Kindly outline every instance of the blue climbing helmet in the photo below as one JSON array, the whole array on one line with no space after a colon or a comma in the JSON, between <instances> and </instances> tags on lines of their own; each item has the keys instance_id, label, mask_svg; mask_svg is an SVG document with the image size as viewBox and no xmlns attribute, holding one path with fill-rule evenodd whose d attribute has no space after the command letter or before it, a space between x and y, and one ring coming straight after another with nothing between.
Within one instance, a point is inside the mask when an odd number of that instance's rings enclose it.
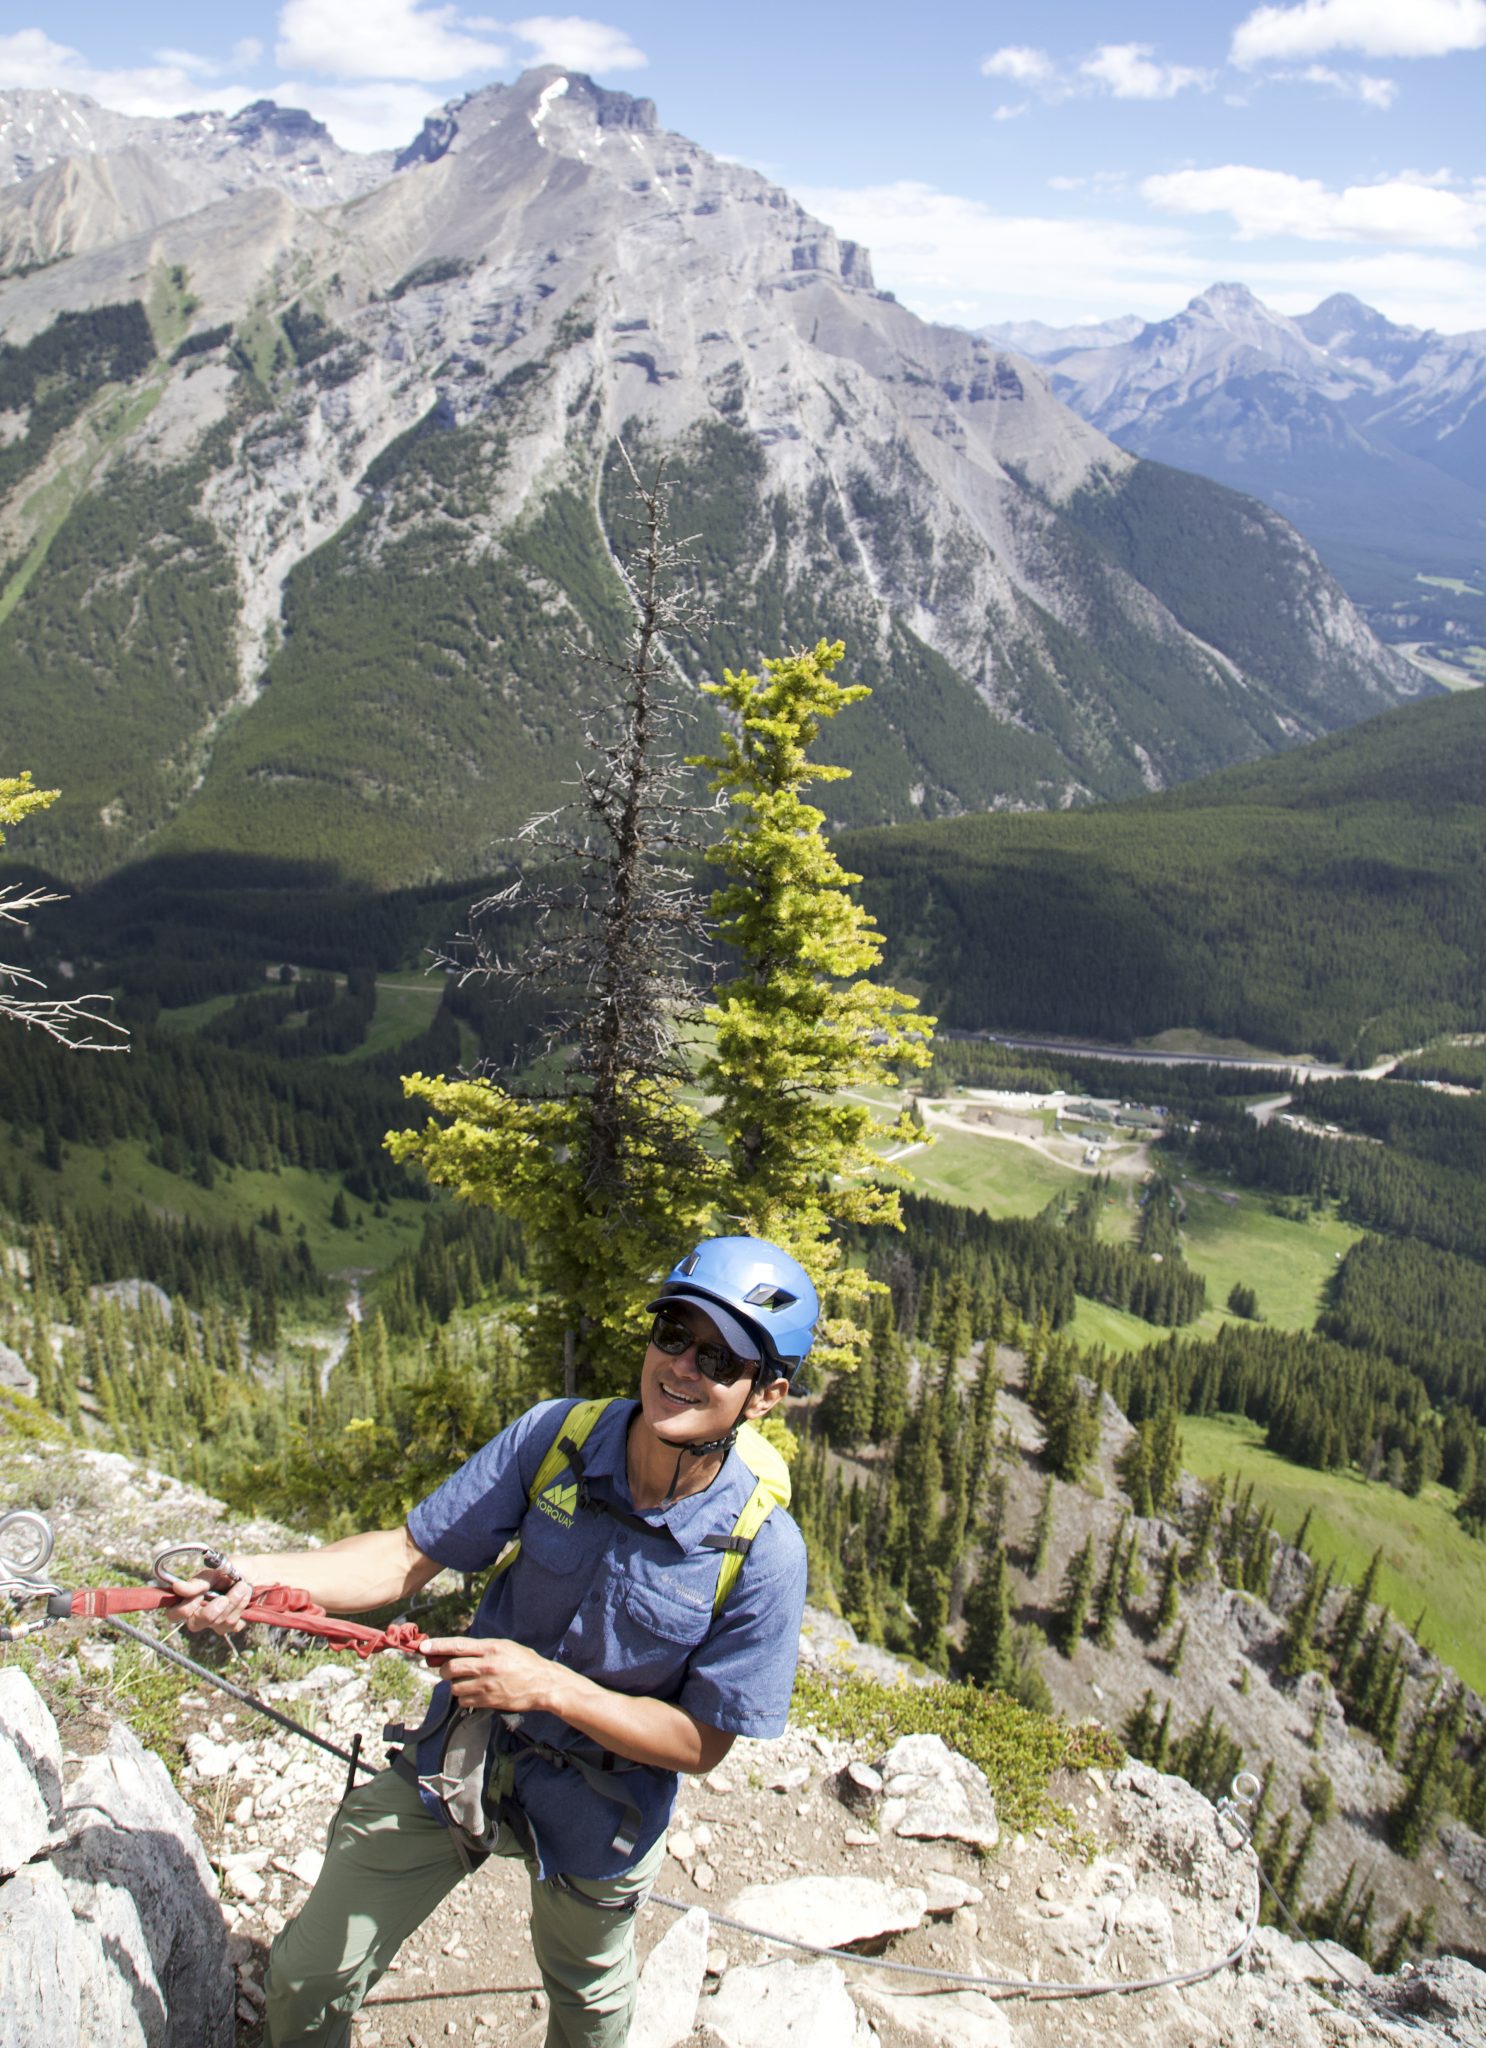
<instances>
[{"instance_id":1,"label":"blue climbing helmet","mask_svg":"<svg viewBox=\"0 0 1486 2048\"><path fill-rule=\"evenodd\" d=\"M774 1367L777 1374L793 1381L813 1343L820 1306L816 1288L800 1263L775 1243L754 1237L734 1236L705 1239L679 1261L666 1277L662 1291L647 1307L653 1312L675 1301L694 1300L706 1308L725 1342L741 1356L758 1356Z\"/></svg>"}]
</instances>

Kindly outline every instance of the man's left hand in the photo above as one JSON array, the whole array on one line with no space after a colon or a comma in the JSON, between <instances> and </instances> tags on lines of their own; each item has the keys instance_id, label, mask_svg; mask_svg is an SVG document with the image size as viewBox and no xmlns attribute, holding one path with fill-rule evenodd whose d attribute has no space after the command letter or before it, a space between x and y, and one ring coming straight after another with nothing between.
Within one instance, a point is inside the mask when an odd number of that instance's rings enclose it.
<instances>
[{"instance_id":1,"label":"man's left hand","mask_svg":"<svg viewBox=\"0 0 1486 2048\"><path fill-rule=\"evenodd\" d=\"M499 1638L445 1638L426 1641L420 1652L431 1664L437 1677L447 1680L460 1706L489 1708L515 1713L546 1710L557 1668L522 1644Z\"/></svg>"}]
</instances>

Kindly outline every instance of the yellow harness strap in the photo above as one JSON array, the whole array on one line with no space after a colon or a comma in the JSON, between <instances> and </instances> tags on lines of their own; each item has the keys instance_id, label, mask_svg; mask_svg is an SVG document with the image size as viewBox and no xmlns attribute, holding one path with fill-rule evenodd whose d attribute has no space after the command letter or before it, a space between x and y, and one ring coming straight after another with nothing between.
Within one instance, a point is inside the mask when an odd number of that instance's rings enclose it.
<instances>
[{"instance_id":1,"label":"yellow harness strap","mask_svg":"<svg viewBox=\"0 0 1486 2048\"><path fill-rule=\"evenodd\" d=\"M720 1612L740 1573L746 1548L775 1506L787 1506L792 1493L788 1467L780 1453L752 1424L744 1423L738 1434L735 1447L755 1479L755 1486L739 1514L731 1533L733 1546L724 1552L714 1602L714 1614Z\"/></svg>"},{"instance_id":2,"label":"yellow harness strap","mask_svg":"<svg viewBox=\"0 0 1486 2048\"><path fill-rule=\"evenodd\" d=\"M791 1496L790 1472L782 1456L752 1424L744 1423L737 1434L736 1449L756 1481L727 1538L716 1540L723 1553L712 1612L719 1613L737 1581L749 1545L775 1506L787 1506ZM577 1402L567 1413L528 1490L529 1506L569 1467L566 1442L580 1450L611 1400L600 1398ZM521 1548L519 1535L508 1544L494 1566L492 1578L510 1568Z\"/></svg>"}]
</instances>

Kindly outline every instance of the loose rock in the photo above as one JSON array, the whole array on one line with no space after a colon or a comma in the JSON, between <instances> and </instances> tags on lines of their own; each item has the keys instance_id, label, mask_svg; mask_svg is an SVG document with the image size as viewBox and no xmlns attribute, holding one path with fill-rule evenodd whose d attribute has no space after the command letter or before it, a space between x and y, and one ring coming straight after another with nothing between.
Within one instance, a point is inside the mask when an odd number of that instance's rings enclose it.
<instances>
[{"instance_id":1,"label":"loose rock","mask_svg":"<svg viewBox=\"0 0 1486 2048\"><path fill-rule=\"evenodd\" d=\"M803 1939L818 1947L840 1947L914 1929L923 1923L927 1906L926 1894L917 1888L892 1886L866 1876L808 1876L746 1888L729 1903L727 1916L789 1939Z\"/></svg>"},{"instance_id":2,"label":"loose rock","mask_svg":"<svg viewBox=\"0 0 1486 2048\"><path fill-rule=\"evenodd\" d=\"M78 1918L97 1922L114 1970L127 1978L138 2010L158 1997L169 2023L159 2038L162 2048L231 2048L235 1991L215 1881L189 1814L158 1757L144 1750L127 1726L114 1724L106 1749L88 1760L68 1795L69 1842L56 1858Z\"/></svg>"},{"instance_id":3,"label":"loose rock","mask_svg":"<svg viewBox=\"0 0 1486 2048\"><path fill-rule=\"evenodd\" d=\"M652 1949L641 1972L634 2018L628 2038L628 2048L672 2048L692 2031L708 1965L709 1916L704 1909L693 1908L674 1923Z\"/></svg>"},{"instance_id":4,"label":"loose rock","mask_svg":"<svg viewBox=\"0 0 1486 2048\"><path fill-rule=\"evenodd\" d=\"M801 1965L785 1962L732 1969L700 2015L727 2048L877 2048L877 2032L853 2003L840 1969L828 1961Z\"/></svg>"},{"instance_id":5,"label":"loose rock","mask_svg":"<svg viewBox=\"0 0 1486 2048\"><path fill-rule=\"evenodd\" d=\"M915 1996L863 1986L855 1996L873 2014L908 2036L950 2048L1014 2048L1016 2037L1005 2014L995 2002L983 1994L970 1991Z\"/></svg>"},{"instance_id":6,"label":"loose rock","mask_svg":"<svg viewBox=\"0 0 1486 2048\"><path fill-rule=\"evenodd\" d=\"M0 1881L10 1876L46 1847L62 1816L61 1753L55 1721L28 1678L16 1667L0 1670Z\"/></svg>"},{"instance_id":7,"label":"loose rock","mask_svg":"<svg viewBox=\"0 0 1486 2048\"><path fill-rule=\"evenodd\" d=\"M954 1839L981 1848L994 1847L1001 1837L994 1800L984 1773L935 1735L920 1734L900 1738L881 1761L887 1799L879 1820L884 1829L905 1838Z\"/></svg>"}]
</instances>

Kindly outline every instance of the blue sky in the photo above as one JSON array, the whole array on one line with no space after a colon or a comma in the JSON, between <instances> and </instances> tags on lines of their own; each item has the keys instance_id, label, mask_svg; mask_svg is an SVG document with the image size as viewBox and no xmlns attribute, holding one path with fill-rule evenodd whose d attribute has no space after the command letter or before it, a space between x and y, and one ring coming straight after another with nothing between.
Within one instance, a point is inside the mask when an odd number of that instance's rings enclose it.
<instances>
[{"instance_id":1,"label":"blue sky","mask_svg":"<svg viewBox=\"0 0 1486 2048\"><path fill-rule=\"evenodd\" d=\"M314 110L346 147L370 148L409 140L428 107L538 62L556 61L656 101L663 121L713 151L755 165L873 251L879 281L923 314L973 324L1035 316L1059 323L1129 312L1158 317L1217 279L1243 281L1282 312L1302 311L1333 290L1351 290L1396 319L1453 331L1486 327L1486 0L1282 0L1266 5L1138 0L1017 7L754 4L722 10L691 0L602 0L603 16L494 16L452 0L231 0L212 9L180 0L7 0L0 14L0 85L64 86L130 112L173 112L269 96Z\"/></svg>"}]
</instances>

